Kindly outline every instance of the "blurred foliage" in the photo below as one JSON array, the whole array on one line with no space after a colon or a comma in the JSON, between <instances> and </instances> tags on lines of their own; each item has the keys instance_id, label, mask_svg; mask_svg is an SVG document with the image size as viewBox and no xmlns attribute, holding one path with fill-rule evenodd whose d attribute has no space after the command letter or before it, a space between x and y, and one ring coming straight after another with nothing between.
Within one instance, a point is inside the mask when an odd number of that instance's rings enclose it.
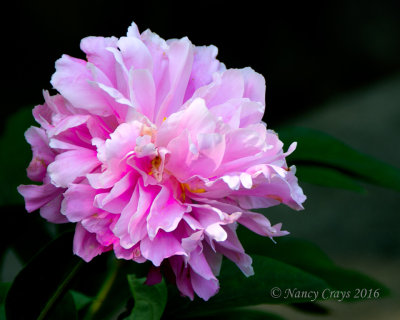
<instances>
[{"instance_id":1,"label":"blurred foliage","mask_svg":"<svg viewBox=\"0 0 400 320\"><path fill-rule=\"evenodd\" d=\"M72 296L64 299L68 284L72 281L83 261L71 252L72 235L70 233L61 236L57 241L51 243L38 253L17 276L9 290L6 301L6 309L7 319L46 319L48 315L54 313L54 319L57 319L60 314L67 314L66 310L73 309L68 314L75 313L75 307ZM64 308L59 312L52 307L57 306L57 302L62 303Z\"/></svg>"},{"instance_id":2,"label":"blurred foliage","mask_svg":"<svg viewBox=\"0 0 400 320\"><path fill-rule=\"evenodd\" d=\"M281 129L279 133L279 137L288 144L292 141L296 140L299 146L295 152L290 156L290 161L308 166L303 177L301 171L299 178L305 178L305 182L316 182L319 184L336 187L343 187L346 189L356 189L355 184L351 184L350 176L370 183L400 191L400 169L390 165L357 151L329 135L318 131L305 128L291 127L285 129ZM333 171L328 169L335 169L340 172L336 177ZM348 174L347 180L343 174ZM330 179L325 182L322 178ZM320 169L325 166L325 170Z\"/></svg>"},{"instance_id":3,"label":"blurred foliage","mask_svg":"<svg viewBox=\"0 0 400 320\"><path fill-rule=\"evenodd\" d=\"M24 133L30 126L35 124L32 114L32 108L24 108L10 116L6 124L4 132L0 138L0 148L1 152L0 163L1 170L0 171L0 194L0 206L19 204L23 204L23 198L16 192L16 188L19 184L31 182L27 177L26 169L31 159L31 150L24 137Z\"/></svg>"}]
</instances>

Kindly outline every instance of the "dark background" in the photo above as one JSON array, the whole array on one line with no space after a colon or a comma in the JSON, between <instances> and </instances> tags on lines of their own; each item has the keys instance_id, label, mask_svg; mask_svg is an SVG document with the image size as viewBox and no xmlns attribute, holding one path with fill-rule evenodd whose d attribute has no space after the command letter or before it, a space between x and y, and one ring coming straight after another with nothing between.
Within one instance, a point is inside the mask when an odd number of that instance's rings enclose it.
<instances>
[{"instance_id":1,"label":"dark background","mask_svg":"<svg viewBox=\"0 0 400 320\"><path fill-rule=\"evenodd\" d=\"M105 0L87 1L73 0L65 1L43 0L37 1L21 0L12 2L10 8L4 11L5 15L9 14L12 19L7 19L2 32L3 52L6 56L4 62L6 84L3 88L1 118L21 107L42 103L42 89L50 89L49 80L54 71L54 62L64 53L77 57L84 57L79 49L80 38L92 35L123 36L133 19L142 31L149 28L165 39L187 36L196 45L215 44L219 49L219 59L229 67L238 68L249 66L264 75L267 81L267 122L273 127L291 117L301 114L306 110L314 108L335 94L355 89L389 75L394 74L400 70L400 2L395 0L349 1L344 0L311 2L307 1L184 1L137 1Z\"/></svg>"},{"instance_id":2,"label":"dark background","mask_svg":"<svg viewBox=\"0 0 400 320\"><path fill-rule=\"evenodd\" d=\"M23 107L32 107L43 102L42 89L51 89L50 79L55 70L54 63L63 53L83 58L79 48L80 39L87 36L124 36L130 23L135 20L141 32L148 28L165 39L188 36L194 45L216 45L220 51L218 57L229 69L250 66L267 79L267 104L265 120L270 128L276 129L289 124L303 125L325 131L343 140L355 148L399 167L400 155L398 139L400 126L400 1L391 0L349 1L243 1L239 3L224 1L127 1L117 0L77 1L24 0L11 2L3 11L2 32L3 74L0 132L8 116ZM400 292L400 251L398 193L366 184L367 194L326 188L300 183L308 197L304 212L298 213L280 206L266 212L272 223L283 222L283 226L294 236L309 239L320 246L341 265L363 271L388 285L395 292L394 297L383 301L364 302L358 305L332 304L333 315L327 319L399 319L400 315L396 301ZM10 252L5 261L17 266L2 272L2 280L11 281L22 265ZM308 315L302 316L278 309L288 319L311 319Z\"/></svg>"}]
</instances>

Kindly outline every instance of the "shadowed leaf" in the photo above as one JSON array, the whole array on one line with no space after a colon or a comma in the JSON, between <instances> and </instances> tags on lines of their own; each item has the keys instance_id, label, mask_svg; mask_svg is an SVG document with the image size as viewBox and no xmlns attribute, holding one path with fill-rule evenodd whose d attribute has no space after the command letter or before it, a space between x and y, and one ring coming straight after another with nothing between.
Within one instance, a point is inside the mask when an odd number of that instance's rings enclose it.
<instances>
[{"instance_id":1,"label":"shadowed leaf","mask_svg":"<svg viewBox=\"0 0 400 320\"><path fill-rule=\"evenodd\" d=\"M297 127L282 128L279 132L279 136L284 143L288 143L292 141L297 141L298 146L295 152L289 156L289 161L297 165L303 164L312 165L317 165L334 169L353 176L370 183L400 191L400 169L367 155L355 150L339 140L323 132L312 129Z\"/></svg>"},{"instance_id":2,"label":"shadowed leaf","mask_svg":"<svg viewBox=\"0 0 400 320\"><path fill-rule=\"evenodd\" d=\"M284 320L284 318L280 316L266 311L246 309L234 309L230 310L215 313L215 314L205 316L195 317L196 320L207 320L205 319L216 320L226 319L233 320Z\"/></svg>"},{"instance_id":3,"label":"shadowed leaf","mask_svg":"<svg viewBox=\"0 0 400 320\"><path fill-rule=\"evenodd\" d=\"M167 289L164 280L157 284L150 286L144 284L146 278L136 278L136 276L132 274L133 275L128 275L128 280L129 284L134 300L134 305L131 315L125 319L140 320L159 320L163 313L165 306L167 302Z\"/></svg>"},{"instance_id":4,"label":"shadowed leaf","mask_svg":"<svg viewBox=\"0 0 400 320\"><path fill-rule=\"evenodd\" d=\"M339 291L350 291L349 297L345 297L344 301L361 301L354 297L357 288L365 288L379 292L379 298L387 296L389 292L388 288L379 282L360 272L346 269L336 265L322 250L315 245L307 241L286 237L277 239L276 245L268 238L261 237L245 228L238 228L238 234L246 250L250 254L258 254L273 258L293 266L322 279L328 284L326 294L322 298L322 290L319 295L319 299L322 299L331 293L327 290L331 289Z\"/></svg>"},{"instance_id":5,"label":"shadowed leaf","mask_svg":"<svg viewBox=\"0 0 400 320\"><path fill-rule=\"evenodd\" d=\"M285 290L289 288L298 288L301 290L323 290L329 286L325 281L316 276L310 274L286 263L262 256L252 255L255 275L246 278L237 267L235 264L228 260L224 261L220 277L220 290L216 295L206 302L198 298L191 302L187 299L182 299L175 301L168 308L168 312L179 318L189 315L194 316L204 316L231 309L232 308L249 306L266 303L274 304L300 302L309 302L307 298L284 297Z\"/></svg>"},{"instance_id":6,"label":"shadowed leaf","mask_svg":"<svg viewBox=\"0 0 400 320\"><path fill-rule=\"evenodd\" d=\"M322 306L319 304L311 302L307 302L305 303L295 303L288 305L291 307L295 309L296 310L306 313L317 315L327 315L330 313L328 309L326 307Z\"/></svg>"},{"instance_id":7,"label":"shadowed leaf","mask_svg":"<svg viewBox=\"0 0 400 320\"><path fill-rule=\"evenodd\" d=\"M24 183L30 183L30 180L27 178L26 169L31 159L32 155L29 144L25 141L24 133L29 127L35 123L32 114L32 108L24 108L9 117L3 134L0 138L0 148L2 155L0 158L0 166L3 170L0 170L0 181L7 181L7 183L0 183L0 206L7 205L23 204L23 198L17 192L17 186Z\"/></svg>"},{"instance_id":8,"label":"shadowed leaf","mask_svg":"<svg viewBox=\"0 0 400 320\"><path fill-rule=\"evenodd\" d=\"M52 310L57 303L63 300L63 296L67 292L69 284L76 274L83 260L72 254L72 234L68 233L61 236L52 242L36 255L28 264L17 276L12 285L8 293L6 300L6 309L7 319L11 320L16 319L44 319ZM64 299L70 300L68 297Z\"/></svg>"},{"instance_id":9,"label":"shadowed leaf","mask_svg":"<svg viewBox=\"0 0 400 320\"><path fill-rule=\"evenodd\" d=\"M314 166L304 165L298 165L297 168L296 175L300 181L322 186L349 190L363 193L367 191L355 180L351 177L342 173L339 171L331 168Z\"/></svg>"}]
</instances>

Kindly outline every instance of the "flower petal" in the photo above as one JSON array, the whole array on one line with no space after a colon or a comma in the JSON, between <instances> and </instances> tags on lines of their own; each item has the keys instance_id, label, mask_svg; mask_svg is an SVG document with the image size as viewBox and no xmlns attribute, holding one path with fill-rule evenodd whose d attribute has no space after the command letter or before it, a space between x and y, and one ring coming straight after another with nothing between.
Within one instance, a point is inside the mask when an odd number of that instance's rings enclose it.
<instances>
[{"instance_id":1,"label":"flower petal","mask_svg":"<svg viewBox=\"0 0 400 320\"><path fill-rule=\"evenodd\" d=\"M96 239L96 235L85 230L79 222L76 226L73 244L73 252L87 262L91 261L95 256L99 255L104 252L109 250L109 249L99 244Z\"/></svg>"},{"instance_id":2,"label":"flower petal","mask_svg":"<svg viewBox=\"0 0 400 320\"><path fill-rule=\"evenodd\" d=\"M67 219L72 222L77 222L82 220L92 215L99 210L93 206L94 199L96 194L97 194L97 190L86 184L71 184L68 188L64 195L64 199L61 205L61 213L66 216Z\"/></svg>"},{"instance_id":3,"label":"flower petal","mask_svg":"<svg viewBox=\"0 0 400 320\"><path fill-rule=\"evenodd\" d=\"M84 149L79 150L73 150L67 151L56 156L55 161L51 163L48 167L48 172L52 182L55 186L60 187L67 187L79 177L83 177L94 169L99 166L99 162L96 156L96 152L92 150Z\"/></svg>"},{"instance_id":4,"label":"flower petal","mask_svg":"<svg viewBox=\"0 0 400 320\"><path fill-rule=\"evenodd\" d=\"M181 255L186 255L186 254L180 243L172 233L168 233L161 230L157 233L155 238L151 241L149 237L144 239L140 242L140 249L142 253L143 257L151 261L155 266L159 266L163 260L172 256Z\"/></svg>"},{"instance_id":5,"label":"flower petal","mask_svg":"<svg viewBox=\"0 0 400 320\"><path fill-rule=\"evenodd\" d=\"M76 108L88 110L92 113L104 116L112 114L112 110L108 106L103 96L98 93L100 92L89 83L94 80L91 72L87 67L85 61L71 57L67 55L63 55L56 63L56 72L51 79L51 83L55 89L56 89Z\"/></svg>"},{"instance_id":6,"label":"flower petal","mask_svg":"<svg viewBox=\"0 0 400 320\"><path fill-rule=\"evenodd\" d=\"M42 185L21 185L17 188L19 193L24 197L25 203L25 207L28 212L31 212L40 208L55 198L61 193L62 193L64 189L57 188L53 185L49 183L45 183Z\"/></svg>"},{"instance_id":7,"label":"flower petal","mask_svg":"<svg viewBox=\"0 0 400 320\"><path fill-rule=\"evenodd\" d=\"M152 203L149 214L147 218L147 227L149 239L152 240L155 238L160 229L169 232L175 230L182 218L184 213L188 209L184 206L183 206L176 200L168 187L162 187L161 190L155 198Z\"/></svg>"},{"instance_id":8,"label":"flower petal","mask_svg":"<svg viewBox=\"0 0 400 320\"><path fill-rule=\"evenodd\" d=\"M40 208L40 215L45 219L50 222L58 224L64 223L68 223L68 219L60 213L61 203L63 197L60 193L59 195Z\"/></svg>"}]
</instances>

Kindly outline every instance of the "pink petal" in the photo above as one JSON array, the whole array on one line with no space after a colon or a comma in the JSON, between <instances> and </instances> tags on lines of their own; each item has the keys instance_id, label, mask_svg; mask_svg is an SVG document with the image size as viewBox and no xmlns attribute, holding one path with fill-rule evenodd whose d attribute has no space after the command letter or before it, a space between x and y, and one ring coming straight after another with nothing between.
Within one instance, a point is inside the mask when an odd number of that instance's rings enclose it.
<instances>
[{"instance_id":1,"label":"pink petal","mask_svg":"<svg viewBox=\"0 0 400 320\"><path fill-rule=\"evenodd\" d=\"M153 201L150 210L149 214L147 218L147 226L149 239L152 240L155 238L160 229L169 232L175 230L181 220L183 215L186 210L186 207L179 204L177 200L176 200L168 187L162 187L161 191L158 194Z\"/></svg>"},{"instance_id":2,"label":"pink petal","mask_svg":"<svg viewBox=\"0 0 400 320\"><path fill-rule=\"evenodd\" d=\"M32 147L33 158L29 165L27 169L27 173L29 178L34 181L43 181L46 173L47 165L54 160L55 154L49 147L48 143L49 143L48 139L44 130L36 127L30 127L25 133L25 137L28 142Z\"/></svg>"},{"instance_id":3,"label":"pink petal","mask_svg":"<svg viewBox=\"0 0 400 320\"><path fill-rule=\"evenodd\" d=\"M196 294L204 300L207 301L218 292L219 288L219 283L217 279L206 279L202 277L192 270L191 269L190 275L191 283Z\"/></svg>"},{"instance_id":4,"label":"pink petal","mask_svg":"<svg viewBox=\"0 0 400 320\"><path fill-rule=\"evenodd\" d=\"M119 214L125 207L128 203L130 199L132 192L135 179L133 172L130 172L124 176L124 177L114 184L113 188L108 192L98 194L95 198L93 204L97 207L112 213Z\"/></svg>"},{"instance_id":5,"label":"pink petal","mask_svg":"<svg viewBox=\"0 0 400 320\"><path fill-rule=\"evenodd\" d=\"M82 225L87 231L96 235L96 239L101 245L105 246L109 246L114 244L119 239L112 233L112 229L115 224L118 217L115 215L104 212L96 213L89 217L82 220L81 223Z\"/></svg>"},{"instance_id":6,"label":"pink petal","mask_svg":"<svg viewBox=\"0 0 400 320\"><path fill-rule=\"evenodd\" d=\"M142 183L139 182L136 186L131 198L129 202L123 210L122 209L121 215L113 230L114 234L119 237L121 246L128 249L137 244L141 240L147 236L146 219L149 208L159 188L157 187L151 187L144 189Z\"/></svg>"},{"instance_id":7,"label":"pink petal","mask_svg":"<svg viewBox=\"0 0 400 320\"><path fill-rule=\"evenodd\" d=\"M111 109L107 106L106 102L101 94L89 82L94 80L91 72L87 67L85 61L71 57L67 55L63 55L56 63L56 71L51 80L51 84L76 108L84 109L89 111L92 113L104 116L110 115L112 113Z\"/></svg>"},{"instance_id":8,"label":"pink petal","mask_svg":"<svg viewBox=\"0 0 400 320\"><path fill-rule=\"evenodd\" d=\"M217 276L219 275L221 268L223 255L221 253L217 252L216 252L209 246L207 242L206 241L203 245L203 253L214 275Z\"/></svg>"},{"instance_id":9,"label":"pink petal","mask_svg":"<svg viewBox=\"0 0 400 320\"><path fill-rule=\"evenodd\" d=\"M240 118L240 127L244 128L252 124L257 124L261 122L264 114L264 110L265 108L261 103L257 103L253 101L246 101L242 101L242 102L240 106L241 111Z\"/></svg>"},{"instance_id":10,"label":"pink petal","mask_svg":"<svg viewBox=\"0 0 400 320\"><path fill-rule=\"evenodd\" d=\"M184 262L182 257L178 256L174 256L169 259L169 261L172 269L176 277L176 283L179 290L182 294L188 297L192 300L194 299L194 293L192 284L190 278L191 277L190 272L190 268L184 266Z\"/></svg>"},{"instance_id":11,"label":"pink petal","mask_svg":"<svg viewBox=\"0 0 400 320\"><path fill-rule=\"evenodd\" d=\"M56 136L72 128L75 128L81 126L81 125L86 123L90 117L89 115L71 115L73 116L68 116L66 117L55 125L54 127L49 130L48 131L48 135L51 137Z\"/></svg>"},{"instance_id":12,"label":"pink petal","mask_svg":"<svg viewBox=\"0 0 400 320\"><path fill-rule=\"evenodd\" d=\"M56 156L55 161L51 163L48 167L48 172L52 182L55 186L60 187L67 187L79 177L83 177L94 169L99 166L99 162L96 156L96 152L92 150L84 149L79 150L73 150L67 151Z\"/></svg>"},{"instance_id":13,"label":"pink petal","mask_svg":"<svg viewBox=\"0 0 400 320\"><path fill-rule=\"evenodd\" d=\"M153 121L154 117L154 113L156 94L156 89L154 81L152 75L150 71L146 69L137 69L132 71L131 75L132 79L132 85L135 104L136 108L143 114Z\"/></svg>"},{"instance_id":14,"label":"pink petal","mask_svg":"<svg viewBox=\"0 0 400 320\"><path fill-rule=\"evenodd\" d=\"M128 27L127 36L130 37L140 37L140 35L137 25L136 26L135 22L132 22L129 28Z\"/></svg>"},{"instance_id":15,"label":"pink petal","mask_svg":"<svg viewBox=\"0 0 400 320\"><path fill-rule=\"evenodd\" d=\"M61 213L66 216L67 219L72 222L77 222L88 217L92 215L99 210L93 206L94 199L96 194L97 194L97 190L86 184L71 184L68 188L64 195L64 199L61 205Z\"/></svg>"},{"instance_id":16,"label":"pink petal","mask_svg":"<svg viewBox=\"0 0 400 320\"><path fill-rule=\"evenodd\" d=\"M156 124L161 124L164 117L168 117L172 113L177 111L182 104L187 85L191 71L193 60L193 46L187 38L181 38L183 39L171 41L169 49L167 53L169 60L169 72L170 90L160 107L156 121Z\"/></svg>"},{"instance_id":17,"label":"pink petal","mask_svg":"<svg viewBox=\"0 0 400 320\"><path fill-rule=\"evenodd\" d=\"M159 266L163 260L172 256L179 255L187 255L179 242L172 233L167 233L162 230L160 230L152 241L148 238L143 239L140 244L140 248L143 256L144 257L152 262L155 266Z\"/></svg>"},{"instance_id":18,"label":"pink petal","mask_svg":"<svg viewBox=\"0 0 400 320\"><path fill-rule=\"evenodd\" d=\"M244 78L245 83L245 87L243 97L246 97L253 101L260 102L265 107L265 94L266 88L265 81L264 77L260 74L255 72L252 68L248 67L241 70Z\"/></svg>"},{"instance_id":19,"label":"pink petal","mask_svg":"<svg viewBox=\"0 0 400 320\"><path fill-rule=\"evenodd\" d=\"M64 189L58 188L48 183L41 185L21 185L17 188L19 193L24 197L25 203L25 207L28 212L31 212L40 208L55 198L61 193L62 193Z\"/></svg>"},{"instance_id":20,"label":"pink petal","mask_svg":"<svg viewBox=\"0 0 400 320\"><path fill-rule=\"evenodd\" d=\"M125 65L128 70L132 68L135 69L147 69L152 71L152 57L149 51L146 46L139 38L133 37L121 37L118 41L118 46L120 49L123 59Z\"/></svg>"},{"instance_id":21,"label":"pink petal","mask_svg":"<svg viewBox=\"0 0 400 320\"><path fill-rule=\"evenodd\" d=\"M60 213L61 203L63 196L60 194L52 200L40 208L40 215L48 221L54 223L59 224L68 222L68 220L65 216Z\"/></svg>"},{"instance_id":22,"label":"pink petal","mask_svg":"<svg viewBox=\"0 0 400 320\"><path fill-rule=\"evenodd\" d=\"M232 99L242 98L244 93L244 80L243 75L241 71L237 69L229 69L221 74L216 75L216 78L213 83L208 86L202 87L195 92L193 98L200 97L207 101L207 106L210 108L217 105L222 104Z\"/></svg>"},{"instance_id":23,"label":"pink petal","mask_svg":"<svg viewBox=\"0 0 400 320\"><path fill-rule=\"evenodd\" d=\"M159 146L167 146L170 141L181 134L185 130L190 130L192 140L196 141L197 134L202 133L214 133L216 126L216 119L210 111L208 110L204 100L199 98L192 101L187 108L172 115L164 121L157 132L156 143Z\"/></svg>"},{"instance_id":24,"label":"pink petal","mask_svg":"<svg viewBox=\"0 0 400 320\"><path fill-rule=\"evenodd\" d=\"M254 274L254 271L251 265L252 261L251 257L244 253L244 249L238 239L236 233L233 229L235 228L230 226L232 225L227 225L225 229L228 235L227 241L221 242L216 242L215 246L217 250L224 255L233 262L237 264L237 265L246 276L250 276Z\"/></svg>"},{"instance_id":25,"label":"pink petal","mask_svg":"<svg viewBox=\"0 0 400 320\"><path fill-rule=\"evenodd\" d=\"M108 78L112 84L116 84L115 69L115 60L113 54L108 51L107 48L112 47L117 49L117 38L113 37L109 38L99 37L87 37L82 39L80 45L81 50L86 53L87 60L103 71Z\"/></svg>"},{"instance_id":26,"label":"pink petal","mask_svg":"<svg viewBox=\"0 0 400 320\"><path fill-rule=\"evenodd\" d=\"M205 46L195 47L194 52L194 57L192 69L190 77L185 94L184 102L190 98L191 98L196 89L209 84L212 80L212 75L217 71L220 66L220 64L216 57L218 53L218 49L212 45L210 46Z\"/></svg>"},{"instance_id":27,"label":"pink petal","mask_svg":"<svg viewBox=\"0 0 400 320\"><path fill-rule=\"evenodd\" d=\"M286 231L280 231L280 227L278 224L279 229L272 227L269 221L266 217L261 214L249 211L245 211L241 216L238 221L238 222L254 232L263 236L273 237L278 236L283 236L289 233Z\"/></svg>"},{"instance_id":28,"label":"pink petal","mask_svg":"<svg viewBox=\"0 0 400 320\"><path fill-rule=\"evenodd\" d=\"M188 262L192 270L193 271L191 274L193 275L193 272L199 275L203 278L207 280L216 279L212 271L208 262L205 258L204 254L202 253L202 249L198 246L195 250L190 253Z\"/></svg>"},{"instance_id":29,"label":"pink petal","mask_svg":"<svg viewBox=\"0 0 400 320\"><path fill-rule=\"evenodd\" d=\"M116 257L119 259L132 260L139 263L142 263L146 261L146 259L142 257L142 256L140 252L139 244L138 244L133 247L129 249L126 249L122 247L117 243L119 242L115 242L113 245L114 252Z\"/></svg>"},{"instance_id":30,"label":"pink petal","mask_svg":"<svg viewBox=\"0 0 400 320\"><path fill-rule=\"evenodd\" d=\"M166 41L148 30L147 30L142 33L141 38L148 48L152 56L153 64L153 72L152 74L154 81L156 89L156 101L155 114L157 114L159 109L161 105L168 93L170 89L169 68L169 60L167 55L168 47ZM155 122L155 119L152 120Z\"/></svg>"},{"instance_id":31,"label":"pink petal","mask_svg":"<svg viewBox=\"0 0 400 320\"><path fill-rule=\"evenodd\" d=\"M73 244L73 252L87 262L91 261L95 256L99 255L104 252L110 249L101 245L100 245L96 239L96 235L85 230L79 222L76 226Z\"/></svg>"},{"instance_id":32,"label":"pink petal","mask_svg":"<svg viewBox=\"0 0 400 320\"><path fill-rule=\"evenodd\" d=\"M49 130L56 124L66 116L74 115L74 110L67 104L65 99L59 94L52 96L51 97L48 91L43 91L43 95L45 100L45 104L36 106L32 112L35 119L45 130Z\"/></svg>"}]
</instances>

